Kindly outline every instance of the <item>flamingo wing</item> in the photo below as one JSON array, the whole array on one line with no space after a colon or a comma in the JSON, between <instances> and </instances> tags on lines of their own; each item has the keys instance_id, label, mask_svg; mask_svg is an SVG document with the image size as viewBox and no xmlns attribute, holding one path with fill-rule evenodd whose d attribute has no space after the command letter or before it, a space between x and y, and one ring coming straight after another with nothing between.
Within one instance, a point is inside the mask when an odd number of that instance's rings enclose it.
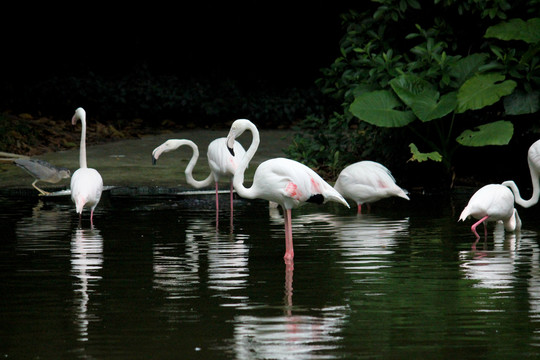
<instances>
[{"instance_id":1,"label":"flamingo wing","mask_svg":"<svg viewBox=\"0 0 540 360\"><path fill-rule=\"evenodd\" d=\"M257 189L258 194L261 198L281 204L287 209L291 209L299 206L306 202L323 203L329 200L340 202L347 206L348 205L341 195L336 191L317 174L313 170L302 164L292 160L284 158L275 158L264 162L260 164L255 173L253 182Z\"/></svg>"}]
</instances>

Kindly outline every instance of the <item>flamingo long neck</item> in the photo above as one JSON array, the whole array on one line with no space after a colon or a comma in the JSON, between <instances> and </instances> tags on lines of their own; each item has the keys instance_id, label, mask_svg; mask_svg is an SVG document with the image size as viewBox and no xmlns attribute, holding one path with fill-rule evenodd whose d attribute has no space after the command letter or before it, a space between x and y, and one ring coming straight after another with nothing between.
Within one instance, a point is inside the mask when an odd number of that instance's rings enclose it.
<instances>
[{"instance_id":1,"label":"flamingo long neck","mask_svg":"<svg viewBox=\"0 0 540 360\"><path fill-rule=\"evenodd\" d=\"M252 123L248 123L245 130L249 130L252 134L252 141L249 147L244 156L240 162L235 172L233 179L233 184L234 188L239 196L246 198L253 199L257 197L256 189L254 187L255 183L249 188L247 188L243 185L245 172L250 162L257 150L260 142L260 138L259 133L256 127Z\"/></svg>"},{"instance_id":2,"label":"flamingo long neck","mask_svg":"<svg viewBox=\"0 0 540 360\"><path fill-rule=\"evenodd\" d=\"M531 198L527 200L525 200L521 197L520 192L517 186L514 181L506 181L502 183L504 185L510 188L514 194L515 202L519 205L525 208L529 208L537 203L540 197L540 186L538 173L534 165L529 160L529 165L530 171L533 190Z\"/></svg>"},{"instance_id":3,"label":"flamingo long neck","mask_svg":"<svg viewBox=\"0 0 540 360\"><path fill-rule=\"evenodd\" d=\"M185 170L186 182L192 186L196 188L201 188L209 186L213 183L213 176L211 172L206 179L201 181L195 180L192 175L193 169L198 161L199 155L198 147L192 142L184 142L183 145L187 145L191 147L193 151L192 156Z\"/></svg>"},{"instance_id":4,"label":"flamingo long neck","mask_svg":"<svg viewBox=\"0 0 540 360\"><path fill-rule=\"evenodd\" d=\"M540 195L540 186L538 172L536 167L529 159L529 165L530 171L533 190L532 197L527 201L528 205L527 207L529 207L537 203L539 199Z\"/></svg>"},{"instance_id":5,"label":"flamingo long neck","mask_svg":"<svg viewBox=\"0 0 540 360\"><path fill-rule=\"evenodd\" d=\"M81 129L80 153L80 168L87 168L86 146L86 121L85 116L81 116L80 118L82 126Z\"/></svg>"}]
</instances>

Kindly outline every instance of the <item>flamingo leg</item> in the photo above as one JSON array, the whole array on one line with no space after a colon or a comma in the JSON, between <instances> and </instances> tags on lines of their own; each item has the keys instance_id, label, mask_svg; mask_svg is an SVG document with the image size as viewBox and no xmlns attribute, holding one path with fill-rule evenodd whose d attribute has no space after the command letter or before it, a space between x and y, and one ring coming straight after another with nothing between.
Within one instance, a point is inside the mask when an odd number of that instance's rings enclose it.
<instances>
[{"instance_id":1,"label":"flamingo leg","mask_svg":"<svg viewBox=\"0 0 540 360\"><path fill-rule=\"evenodd\" d=\"M233 225L233 189L234 189L232 181L231 180L230 187L230 225L231 231L232 233Z\"/></svg>"},{"instance_id":2,"label":"flamingo leg","mask_svg":"<svg viewBox=\"0 0 540 360\"><path fill-rule=\"evenodd\" d=\"M286 251L284 257L284 258L286 262L290 262L293 260L294 256L293 242L292 235L292 222L291 209L286 209L284 213L285 217L284 221L285 223L285 239Z\"/></svg>"},{"instance_id":3,"label":"flamingo leg","mask_svg":"<svg viewBox=\"0 0 540 360\"><path fill-rule=\"evenodd\" d=\"M357 214L361 214L361 210L362 204L358 204L357 210Z\"/></svg>"},{"instance_id":4,"label":"flamingo leg","mask_svg":"<svg viewBox=\"0 0 540 360\"><path fill-rule=\"evenodd\" d=\"M216 229L218 228L219 214L219 202L218 187L218 183L216 180L215 185L215 197L216 215Z\"/></svg>"},{"instance_id":5,"label":"flamingo leg","mask_svg":"<svg viewBox=\"0 0 540 360\"><path fill-rule=\"evenodd\" d=\"M218 186L218 182L215 182L215 199L216 209L216 213L219 209L219 201L218 190L219 192Z\"/></svg>"},{"instance_id":6,"label":"flamingo leg","mask_svg":"<svg viewBox=\"0 0 540 360\"><path fill-rule=\"evenodd\" d=\"M91 223L91 227L93 227L93 214L94 210L92 207L90 217Z\"/></svg>"},{"instance_id":7,"label":"flamingo leg","mask_svg":"<svg viewBox=\"0 0 540 360\"><path fill-rule=\"evenodd\" d=\"M233 191L234 189L232 181L230 184L230 205L231 219L233 215Z\"/></svg>"},{"instance_id":8,"label":"flamingo leg","mask_svg":"<svg viewBox=\"0 0 540 360\"><path fill-rule=\"evenodd\" d=\"M487 215L485 216L471 226L471 231L475 234L477 238L480 238L479 234L477 233L476 228L480 223L485 222L488 218L489 216ZM487 228L485 223L484 223L486 235L487 237Z\"/></svg>"}]
</instances>

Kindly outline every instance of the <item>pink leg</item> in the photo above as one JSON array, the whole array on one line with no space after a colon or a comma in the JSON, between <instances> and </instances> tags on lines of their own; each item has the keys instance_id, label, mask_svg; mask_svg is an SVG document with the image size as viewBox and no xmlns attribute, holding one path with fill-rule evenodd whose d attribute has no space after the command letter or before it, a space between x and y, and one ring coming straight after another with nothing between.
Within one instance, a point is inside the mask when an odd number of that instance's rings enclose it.
<instances>
[{"instance_id":1,"label":"pink leg","mask_svg":"<svg viewBox=\"0 0 540 360\"><path fill-rule=\"evenodd\" d=\"M90 218L91 222L91 227L93 227L93 211L95 210L91 209L91 214Z\"/></svg>"},{"instance_id":2,"label":"pink leg","mask_svg":"<svg viewBox=\"0 0 540 360\"><path fill-rule=\"evenodd\" d=\"M230 205L231 219L233 215L233 192L234 188L232 183L231 181L230 188Z\"/></svg>"},{"instance_id":3,"label":"pink leg","mask_svg":"<svg viewBox=\"0 0 540 360\"><path fill-rule=\"evenodd\" d=\"M219 216L219 201L218 186L218 182L215 182L215 196L216 214L216 229L218 228Z\"/></svg>"},{"instance_id":4,"label":"pink leg","mask_svg":"<svg viewBox=\"0 0 540 360\"><path fill-rule=\"evenodd\" d=\"M362 204L358 204L357 211L358 214L361 214L361 210Z\"/></svg>"},{"instance_id":5,"label":"pink leg","mask_svg":"<svg viewBox=\"0 0 540 360\"><path fill-rule=\"evenodd\" d=\"M216 213L219 209L219 201L218 190L219 192L218 186L218 182L216 182L215 185L215 197L216 209Z\"/></svg>"},{"instance_id":6,"label":"pink leg","mask_svg":"<svg viewBox=\"0 0 540 360\"><path fill-rule=\"evenodd\" d=\"M292 235L292 226L291 221L292 223L291 209L286 209L284 213L285 217L284 221L285 223L285 239L286 251L284 257L285 261L288 262L293 260L294 256L293 242Z\"/></svg>"},{"instance_id":7,"label":"pink leg","mask_svg":"<svg viewBox=\"0 0 540 360\"><path fill-rule=\"evenodd\" d=\"M231 232L232 234L233 224L233 185L231 181L230 188L230 226Z\"/></svg>"},{"instance_id":8,"label":"pink leg","mask_svg":"<svg viewBox=\"0 0 540 360\"><path fill-rule=\"evenodd\" d=\"M487 215L486 215L477 222L472 225L471 227L471 231L475 234L477 238L480 238L476 230L476 227L481 223L487 220L489 216ZM486 235L487 237L487 226L485 229ZM484 225L485 226L486 226L485 222Z\"/></svg>"}]
</instances>

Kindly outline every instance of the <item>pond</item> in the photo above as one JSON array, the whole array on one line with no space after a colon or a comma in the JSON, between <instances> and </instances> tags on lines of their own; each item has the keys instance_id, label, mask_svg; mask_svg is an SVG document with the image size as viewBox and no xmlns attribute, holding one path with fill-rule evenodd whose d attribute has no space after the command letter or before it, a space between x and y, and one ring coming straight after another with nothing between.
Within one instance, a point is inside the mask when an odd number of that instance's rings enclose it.
<instances>
[{"instance_id":1,"label":"pond","mask_svg":"<svg viewBox=\"0 0 540 360\"><path fill-rule=\"evenodd\" d=\"M294 268L284 266L284 234L282 213L267 203L236 198L232 227L227 195L223 195L216 223L213 194L144 193L113 189L105 193L94 215L94 228L90 227L87 211L80 224L69 197L41 197L12 193L0 194L0 225L2 236L0 251L0 319L0 357L18 359L177 359L443 359L501 359L537 357L540 353L540 265L538 208L519 209L524 226L520 234L505 234L501 225L489 224L489 236L473 247L472 221L456 222L470 195L411 195L411 201L387 199L373 205L370 213L360 215L337 204L308 205L293 211Z\"/></svg>"}]
</instances>

